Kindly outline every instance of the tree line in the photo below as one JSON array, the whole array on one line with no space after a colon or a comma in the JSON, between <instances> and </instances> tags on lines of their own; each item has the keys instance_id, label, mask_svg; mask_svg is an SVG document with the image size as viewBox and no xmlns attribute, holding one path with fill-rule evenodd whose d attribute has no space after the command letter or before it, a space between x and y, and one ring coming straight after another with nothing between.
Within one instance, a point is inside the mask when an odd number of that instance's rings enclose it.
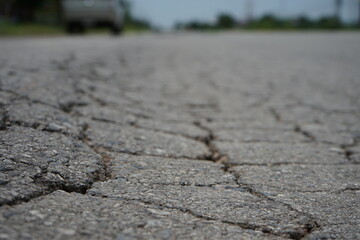
<instances>
[{"instance_id":1,"label":"tree line","mask_svg":"<svg viewBox=\"0 0 360 240\"><path fill-rule=\"evenodd\" d=\"M232 16L233 15L222 13L224 14L219 14L214 22L200 21L178 22L180 23L175 24L174 28L180 30L213 30L236 29L240 28L245 29L262 29L266 30L277 29L298 29L302 30L321 29L335 29L354 28L359 27L355 24L347 24L341 21L340 17L334 16L326 16L315 19L310 18L304 15L292 18L281 18L271 14L267 14L263 16L256 19L252 19L247 21L241 21Z\"/></svg>"}]
</instances>

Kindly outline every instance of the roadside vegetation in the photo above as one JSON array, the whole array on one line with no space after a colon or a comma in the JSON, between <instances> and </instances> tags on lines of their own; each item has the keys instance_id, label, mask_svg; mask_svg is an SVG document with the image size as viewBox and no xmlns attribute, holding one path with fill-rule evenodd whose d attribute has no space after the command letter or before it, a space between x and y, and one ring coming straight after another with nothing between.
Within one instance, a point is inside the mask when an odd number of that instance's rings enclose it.
<instances>
[{"instance_id":1,"label":"roadside vegetation","mask_svg":"<svg viewBox=\"0 0 360 240\"><path fill-rule=\"evenodd\" d=\"M288 19L279 18L274 15L268 14L263 16L259 18L246 21L240 21L228 14L220 14L217 18L215 22L203 22L199 21L181 22L178 23L173 27L178 30L190 30L211 31L236 29L253 30L322 30L351 30L359 29L359 25L355 24L348 24L344 23L338 18L330 16L328 17L322 17L318 19L311 19L306 16L302 16L295 18L286 18Z\"/></svg>"},{"instance_id":2,"label":"roadside vegetation","mask_svg":"<svg viewBox=\"0 0 360 240\"><path fill-rule=\"evenodd\" d=\"M1 21L0 24L0 36L23 36L40 35L38 36L45 35L60 35L64 33L63 29L61 26L51 25L39 24L35 23L17 24L12 22L6 21Z\"/></svg>"},{"instance_id":3,"label":"roadside vegetation","mask_svg":"<svg viewBox=\"0 0 360 240\"><path fill-rule=\"evenodd\" d=\"M342 22L339 18L332 16L327 16L316 19L312 19L304 15L294 18L286 18L286 19L277 17L271 14L267 14L259 18L245 21L241 21L230 15L225 13L218 16L215 22L194 21L186 22L179 22L173 27L178 30L189 30L212 31L237 29L250 30L354 30L359 29L360 26L356 23L350 24Z\"/></svg>"},{"instance_id":4,"label":"roadside vegetation","mask_svg":"<svg viewBox=\"0 0 360 240\"><path fill-rule=\"evenodd\" d=\"M24 36L59 35L65 34L64 25L62 21L61 4L61 0L0 0L0 36ZM123 0L125 8L125 32L138 32L152 30L152 26L150 22L144 19L139 19L132 14L132 6L130 0ZM87 32L91 34L94 33L98 34L101 33L108 33L107 29L89 29Z\"/></svg>"}]
</instances>

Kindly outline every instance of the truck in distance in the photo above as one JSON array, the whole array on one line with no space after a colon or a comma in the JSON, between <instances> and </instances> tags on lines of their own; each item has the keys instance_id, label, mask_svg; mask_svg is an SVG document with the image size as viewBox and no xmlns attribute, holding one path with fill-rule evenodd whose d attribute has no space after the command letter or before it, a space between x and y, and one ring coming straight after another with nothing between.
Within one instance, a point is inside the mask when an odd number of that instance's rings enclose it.
<instances>
[{"instance_id":1,"label":"truck in distance","mask_svg":"<svg viewBox=\"0 0 360 240\"><path fill-rule=\"evenodd\" d=\"M109 27L112 33L117 35L122 33L124 24L124 5L122 0L62 0L62 4L63 16L65 23L67 33L80 33L84 32L87 27Z\"/></svg>"}]
</instances>

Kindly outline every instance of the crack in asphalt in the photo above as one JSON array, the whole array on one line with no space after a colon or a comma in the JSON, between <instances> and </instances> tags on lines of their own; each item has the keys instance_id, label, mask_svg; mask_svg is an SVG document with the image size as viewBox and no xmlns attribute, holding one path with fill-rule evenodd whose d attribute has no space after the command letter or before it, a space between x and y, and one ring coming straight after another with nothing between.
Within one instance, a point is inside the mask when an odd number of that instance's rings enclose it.
<instances>
[{"instance_id":1,"label":"crack in asphalt","mask_svg":"<svg viewBox=\"0 0 360 240\"><path fill-rule=\"evenodd\" d=\"M193 211L185 207L180 207L172 206L164 204L160 204L156 202L142 199L138 198L118 197L111 196L100 194L91 194L91 196L96 197L119 200L134 202L140 202L146 205L148 205L162 209L176 210L185 213L202 220L209 221L214 221L229 225L238 227L245 230L249 230L260 231L263 233L275 236L283 237L291 239L300 239L306 236L306 235L298 231L287 231L286 233L275 231L271 228L266 225L260 225L243 222L224 220L220 218L211 217L200 214ZM304 227L307 231L311 231L314 227L312 225L308 225Z\"/></svg>"},{"instance_id":2,"label":"crack in asphalt","mask_svg":"<svg viewBox=\"0 0 360 240\"><path fill-rule=\"evenodd\" d=\"M108 169L111 162L111 157L106 153L112 150L100 146L100 147L90 145L88 137L86 133L88 129L88 125L84 125L80 132L79 139L85 144L90 147L93 151L101 156L104 174L99 173L97 177L93 178L92 183L87 186L82 187L81 189L63 185L51 185L47 186L48 190L31 196L26 199L17 200L9 205L19 204L19 201L24 202L31 200L35 198L49 194L57 190L62 190L68 192L76 192L84 195L92 186L96 182L104 182L113 178L111 171ZM259 230L267 234L286 237L293 239L300 239L318 227L317 223L308 223L308 226L304 226L303 231L297 231L289 233L277 233L272 231L268 226L256 225L240 222L235 222L212 218L211 218L197 214L188 209L177 208L166 206L159 206L162 207L170 208L186 212L198 218L205 220L210 220L219 221L223 223L237 226L243 229ZM210 154L207 156L200 156L197 158L188 160L204 160L218 163L223 165L222 170L235 176L233 172L229 169L234 166L230 164L228 157L219 153L218 149L215 148L212 143L215 139L212 130L202 125L201 122L195 121L194 125L208 133L207 137L201 137L197 138L189 137L189 138L203 143L208 147ZM86 103L73 102L69 102L60 106L61 110L69 114L73 112L74 107L79 107L86 106ZM266 198L267 200L276 201L247 186L244 187L242 184L236 183L240 187L246 189L251 194L261 198ZM290 206L283 203L277 202L278 204L282 204L290 209L299 213L301 213ZM14 122L14 124L24 125L28 127L36 128L39 126L29 126L21 122ZM142 153L137 153L131 152L130 154L142 156L147 155ZM135 200L138 201L147 202L137 199L126 199L131 201ZM183 157L178 157L176 158L187 159ZM174 157L168 156L167 157L174 159ZM160 133L165 131L156 131ZM147 203L154 204L151 201ZM205 187L203 186L195 186L198 187ZM180 136L179 134L172 134ZM130 152L124 152L128 154Z\"/></svg>"},{"instance_id":3,"label":"crack in asphalt","mask_svg":"<svg viewBox=\"0 0 360 240\"><path fill-rule=\"evenodd\" d=\"M314 136L309 132L305 130L298 124L290 123L294 125L293 131L296 133L303 135L306 138L310 140L308 141L325 144L333 146L335 145L341 149L342 149L342 153L345 158L346 159L350 162L354 164L360 164L356 162L353 162L351 158L354 153L350 150L351 147L355 147L359 144L359 140L355 137L352 138L354 143L350 144L337 145L331 142L325 141L320 141ZM281 115L276 109L272 108L271 107L270 111L274 119L279 122L281 123L285 122L282 119ZM309 106L309 105L301 103L298 104L306 106L310 107Z\"/></svg>"},{"instance_id":4,"label":"crack in asphalt","mask_svg":"<svg viewBox=\"0 0 360 240\"><path fill-rule=\"evenodd\" d=\"M303 129L302 128L300 125L295 125L294 128L294 132L298 133L302 135L311 141L316 141L316 138L307 131L306 131Z\"/></svg>"},{"instance_id":5,"label":"crack in asphalt","mask_svg":"<svg viewBox=\"0 0 360 240\"><path fill-rule=\"evenodd\" d=\"M215 139L212 129L206 127L201 124L201 121L195 121L194 124L200 128L206 130L208 133L208 137L202 141L208 146L211 156L206 160L222 164L223 166L222 168L224 172L229 173L235 177L236 183L240 188L244 189L251 194L259 198L268 200L287 207L290 210L307 217L312 220L302 226L302 231L297 231L282 233L274 233L270 228L266 227L252 226L248 224L244 223L240 223L228 222L229 223L237 225L245 229L260 230L264 233L271 234L277 236L287 237L291 239L300 239L304 238L310 234L314 231L320 228L320 226L314 219L311 215L298 210L294 208L289 204L287 204L269 197L262 193L247 185L238 182L239 178L231 169L234 165L230 163L228 156L221 153L218 149L214 147L212 143Z\"/></svg>"},{"instance_id":6,"label":"crack in asphalt","mask_svg":"<svg viewBox=\"0 0 360 240\"><path fill-rule=\"evenodd\" d=\"M232 221L206 216L185 207L178 207L167 204L159 204L154 201L149 201L138 198L117 197L104 195L93 195L96 197L109 198L127 201L135 201L160 208L171 209L183 212L191 215L201 220L211 221L215 221L245 229L260 231L273 236L279 236L292 239L300 239L305 238L313 232L321 228L319 224L311 214L299 210L291 205L272 198L248 184L241 182L239 174L232 169L236 166L267 166L294 165L298 164L305 165L324 165L326 164L308 163L297 163L287 162L267 164L237 163L233 163L230 158L215 147L214 141L221 141L215 137L214 129L204 126L195 112L194 115L195 122L190 122L173 120L173 122L181 122L191 124L207 133L206 136L189 136L184 134L148 127L143 127L135 122L124 124L110 119L95 117L87 119L101 122L115 124L122 126L131 126L156 133L163 133L168 134L174 137L182 137L203 143L207 147L209 154L202 155L192 158L179 156L147 154L139 151L131 151L127 149L116 151L110 148L95 144L91 144L87 132L89 129L89 125L85 124L81 127L77 139L89 147L93 152L101 157L101 162L102 170L100 170L93 176L89 176L89 182L81 186L77 186L73 184L59 183L44 183L44 177L47 173L47 168L43 169L41 173L33 179L35 183L42 189L24 198L15 199L7 205L14 205L32 200L51 193L57 190L62 190L70 193L75 192L81 194L91 194L88 190L92 188L93 184L97 182L105 182L115 178L113 173L110 168L113 159L110 153L123 153L136 156L146 156L187 160L191 161L198 160L212 162L221 164L223 172L231 174L234 178L234 186L223 186L227 189L237 191L245 191L258 198L273 202L308 219L304 224L299 224L300 229L290 231L282 230L276 231L267 225L260 225L243 222ZM77 116L76 108L81 108L93 104L85 101L70 101L61 103L57 106L27 97L12 91L0 89L0 90L11 94L18 98L34 103L39 103L53 108L59 110L76 118ZM60 131L54 131L45 127L39 130L40 123L36 123L31 124L21 120L17 121L11 121L6 111L4 111L0 120L0 130L6 130L8 126L15 125L32 128L38 130L50 132L56 132L65 136L70 136L66 132ZM73 85L76 95L87 97L100 107L110 105L107 101L95 96L91 91L85 91L81 89L75 81ZM217 104L197 103L188 103L186 106L193 109L210 109L217 113L221 110ZM311 133L305 130L298 124L291 123L293 127L292 131L305 137L311 142L319 142ZM360 164L355 162L350 163L353 153L350 148L359 144L355 138L354 144L339 146L343 151L345 158L349 160L349 164ZM62 62L55 62L56 67L62 71L68 69L75 56L71 56ZM271 99L273 92L253 104L252 108L262 107ZM269 108L270 114L277 122L284 123L282 116L275 108ZM321 111L327 112L348 113L347 111L328 110L307 104L301 103L305 106ZM123 98L129 99L141 109L146 102L135 100L123 93ZM348 187L336 191L336 193L342 193L348 191L359 191L359 187ZM212 184L195 184L194 187L213 187L224 183L214 183ZM132 114L137 117L147 119L153 119L153 117L142 114ZM328 191L319 190L317 191L301 191L310 193L321 192L330 192ZM328 165L343 165L346 163L329 163ZM161 185L176 185L174 184L158 183ZM263 141L243 141L251 143ZM189 185L179 183L179 185L186 187ZM212 118L207 118L206 121L211 122ZM275 141L266 141L264 142L279 143ZM75 74L69 70L69 74ZM59 174L59 178L65 178Z\"/></svg>"},{"instance_id":7,"label":"crack in asphalt","mask_svg":"<svg viewBox=\"0 0 360 240\"><path fill-rule=\"evenodd\" d=\"M100 173L92 179L92 183L86 186L79 187L81 188L62 184L41 185L46 188L42 192L38 192L21 199L14 199L14 201L8 203L8 205L14 205L32 200L49 194L57 190L62 190L70 193L74 192L82 194L86 194L95 182L105 182L108 180L113 178L111 171L108 169L111 162L111 157L107 154L110 150L105 148L92 146L88 143L89 139L85 132L88 130L88 125L84 125L80 132L79 139L85 144L90 147L93 151L101 156L102 160L104 174ZM203 220L209 220L223 222L221 223L237 226L243 229L258 230L264 233L279 236L288 237L292 239L299 239L305 235L304 233L295 231L296 232L279 233L275 232L267 226L250 224L242 222L235 222L212 218L200 215L188 209L174 207L161 205L157 205L158 206L181 211ZM228 157L219 153L219 152L212 144L215 138L211 130L201 125L200 121L193 124L209 133L207 137L191 138L191 139L202 142L208 147L211 154L207 156L196 158L198 159L187 159L189 160L201 160L214 162L223 164L223 171L233 174L229 169L233 166L228 164ZM71 102L62 106L60 109L67 113L72 113L74 106L84 106ZM264 198L264 195L254 191L250 188L246 188L247 191L255 196ZM155 203L138 199L124 198L120 198L130 201L138 201L149 204L156 205ZM36 128L38 127L21 122L12 122L10 123L27 127ZM34 181L41 184L41 176L38 176ZM131 153L134 155L145 156L145 154L139 153ZM305 227L306 232L310 232L314 229ZM209 187L207 186L197 185L196 187ZM241 185L237 183L238 187L242 187ZM177 158L186 159L183 157L179 157ZM170 156L169 158L173 159L175 158ZM41 175L46 174L46 172L41 174ZM212 184L210 187L215 185Z\"/></svg>"}]
</instances>

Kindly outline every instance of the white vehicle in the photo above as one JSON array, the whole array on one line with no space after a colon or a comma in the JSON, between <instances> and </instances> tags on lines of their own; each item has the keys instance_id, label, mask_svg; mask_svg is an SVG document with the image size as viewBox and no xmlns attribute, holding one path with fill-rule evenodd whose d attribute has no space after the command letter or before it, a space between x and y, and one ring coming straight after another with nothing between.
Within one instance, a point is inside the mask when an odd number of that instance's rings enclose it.
<instances>
[{"instance_id":1,"label":"white vehicle","mask_svg":"<svg viewBox=\"0 0 360 240\"><path fill-rule=\"evenodd\" d=\"M71 33L78 32L83 32L86 27L93 26L108 26L114 34L118 34L122 33L124 22L124 10L122 0L62 0L63 14L67 32Z\"/></svg>"}]
</instances>

